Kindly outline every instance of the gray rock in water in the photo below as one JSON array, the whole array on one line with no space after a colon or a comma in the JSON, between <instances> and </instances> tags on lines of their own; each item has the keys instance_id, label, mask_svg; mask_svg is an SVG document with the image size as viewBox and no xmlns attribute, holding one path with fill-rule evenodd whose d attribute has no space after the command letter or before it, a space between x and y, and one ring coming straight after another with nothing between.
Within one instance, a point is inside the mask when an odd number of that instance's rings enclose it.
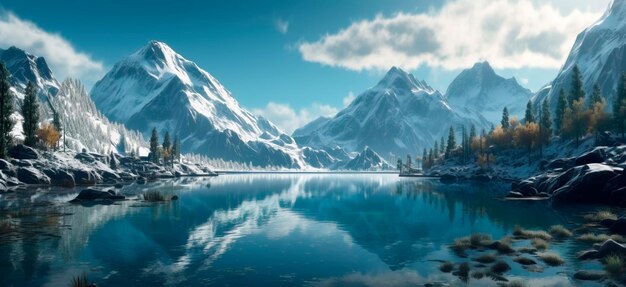
<instances>
[{"instance_id":1,"label":"gray rock in water","mask_svg":"<svg viewBox=\"0 0 626 287\"><path fill-rule=\"evenodd\" d=\"M70 201L71 203L90 202L100 202L104 201L106 203L119 200L124 200L126 196L118 195L114 190L106 191L94 189L85 189L80 192L74 199Z\"/></svg>"},{"instance_id":2,"label":"gray rock in water","mask_svg":"<svg viewBox=\"0 0 626 287\"><path fill-rule=\"evenodd\" d=\"M19 144L14 146L9 149L9 156L15 159L37 159L39 158L39 154L36 150L32 148L22 144Z\"/></svg>"},{"instance_id":3,"label":"gray rock in water","mask_svg":"<svg viewBox=\"0 0 626 287\"><path fill-rule=\"evenodd\" d=\"M581 252L578 256L578 259L585 260L590 259L603 258L609 255L615 254L616 255L626 255L626 246L623 245L611 239L609 239L601 244L594 245L594 249Z\"/></svg>"},{"instance_id":4,"label":"gray rock in water","mask_svg":"<svg viewBox=\"0 0 626 287\"><path fill-rule=\"evenodd\" d=\"M50 184L50 178L40 171L35 168L31 167L20 167L17 171L17 179L21 182L27 184L42 184L46 185Z\"/></svg>"},{"instance_id":5,"label":"gray rock in water","mask_svg":"<svg viewBox=\"0 0 626 287\"><path fill-rule=\"evenodd\" d=\"M581 270L574 273L573 278L580 280L591 281L596 281L604 279L606 277L606 273L604 271L590 270Z\"/></svg>"}]
</instances>

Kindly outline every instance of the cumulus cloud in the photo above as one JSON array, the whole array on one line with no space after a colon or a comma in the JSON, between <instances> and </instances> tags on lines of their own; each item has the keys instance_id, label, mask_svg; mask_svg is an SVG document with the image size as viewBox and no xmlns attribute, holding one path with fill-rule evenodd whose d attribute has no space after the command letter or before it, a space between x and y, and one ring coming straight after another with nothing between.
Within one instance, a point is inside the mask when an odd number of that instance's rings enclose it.
<instances>
[{"instance_id":1,"label":"cumulus cloud","mask_svg":"<svg viewBox=\"0 0 626 287\"><path fill-rule=\"evenodd\" d=\"M78 51L73 47L71 43L58 34L45 31L32 22L22 19L10 12L0 12L0 47L7 48L10 46L15 46L37 56L43 56L59 80L62 80L67 77L74 77L83 80L88 84L102 76L104 69L102 62L93 60L89 55Z\"/></svg>"},{"instance_id":2,"label":"cumulus cloud","mask_svg":"<svg viewBox=\"0 0 626 287\"><path fill-rule=\"evenodd\" d=\"M265 107L261 108L252 109L252 112L257 115L263 116L275 124L284 131L289 134L290 134L296 129L305 125L321 116L328 117L332 117L338 113L338 109L332 106L315 103L306 108L302 108L296 111L287 104L282 104L273 102L269 102Z\"/></svg>"},{"instance_id":3,"label":"cumulus cloud","mask_svg":"<svg viewBox=\"0 0 626 287\"><path fill-rule=\"evenodd\" d=\"M367 70L387 69L393 65L413 70L423 65L451 70L469 67L477 61L487 60L497 68L559 68L570 50L577 34L598 19L601 15L601 11L586 9L565 9L556 6L558 0L547 1L523 0L456 0L445 3L441 8L422 13L401 13L388 17L378 15L373 19L358 21L335 33L326 35L313 42L302 42L297 47L304 60L358 71Z\"/></svg>"},{"instance_id":4,"label":"cumulus cloud","mask_svg":"<svg viewBox=\"0 0 626 287\"><path fill-rule=\"evenodd\" d=\"M356 97L355 96L353 92L349 92L347 96L343 98L343 106L346 107L352 103Z\"/></svg>"},{"instance_id":5,"label":"cumulus cloud","mask_svg":"<svg viewBox=\"0 0 626 287\"><path fill-rule=\"evenodd\" d=\"M283 34L285 34L288 32L289 26L289 22L285 20L279 19L281 18L278 18L274 19L274 26L277 31Z\"/></svg>"}]
</instances>

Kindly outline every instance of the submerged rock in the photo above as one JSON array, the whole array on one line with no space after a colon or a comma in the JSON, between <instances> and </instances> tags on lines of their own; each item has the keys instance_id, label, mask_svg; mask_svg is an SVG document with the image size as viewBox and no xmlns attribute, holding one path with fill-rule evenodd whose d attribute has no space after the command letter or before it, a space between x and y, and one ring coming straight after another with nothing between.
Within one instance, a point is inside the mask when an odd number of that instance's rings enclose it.
<instances>
[{"instance_id":1,"label":"submerged rock","mask_svg":"<svg viewBox=\"0 0 626 287\"><path fill-rule=\"evenodd\" d=\"M626 255L626 246L623 245L611 239L607 239L603 244L594 245L594 249L581 252L577 258L583 260L592 259L603 258L609 255L615 254L616 255Z\"/></svg>"},{"instance_id":2,"label":"submerged rock","mask_svg":"<svg viewBox=\"0 0 626 287\"><path fill-rule=\"evenodd\" d=\"M96 171L90 170L74 169L72 171L75 181L77 185L93 185L97 183L103 179L95 172Z\"/></svg>"},{"instance_id":3,"label":"submerged rock","mask_svg":"<svg viewBox=\"0 0 626 287\"><path fill-rule=\"evenodd\" d=\"M604 279L606 277L606 273L604 271L592 270L581 270L574 273L573 278L580 280L589 281L596 281Z\"/></svg>"},{"instance_id":4,"label":"submerged rock","mask_svg":"<svg viewBox=\"0 0 626 287\"><path fill-rule=\"evenodd\" d=\"M113 201L124 200L126 196L119 195L113 190L106 191L94 189L85 189L80 192L74 199L70 201L71 203L90 202L99 202L104 201L106 204Z\"/></svg>"}]
</instances>

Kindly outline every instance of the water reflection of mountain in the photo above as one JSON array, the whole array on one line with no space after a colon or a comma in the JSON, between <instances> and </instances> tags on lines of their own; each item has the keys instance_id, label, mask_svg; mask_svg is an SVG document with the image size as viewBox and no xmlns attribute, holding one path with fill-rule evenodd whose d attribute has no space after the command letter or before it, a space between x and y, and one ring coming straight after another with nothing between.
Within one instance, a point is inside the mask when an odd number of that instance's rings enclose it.
<instances>
[{"instance_id":1,"label":"water reflection of mountain","mask_svg":"<svg viewBox=\"0 0 626 287\"><path fill-rule=\"evenodd\" d=\"M318 227L329 222L333 233L346 233L350 240L377 257L393 271L423 260L455 238L474 232L488 232L497 237L504 235L516 224L532 227L544 227L560 220L559 216L543 203L501 202L493 197L504 190L501 186L460 184L444 185L436 181L422 180L401 180L392 176L270 175L234 175L209 179L187 179L154 183L149 185L129 187L126 192L136 194L152 189L178 193L181 198L178 202L137 208L138 202L128 201L118 205L86 207L59 203L52 206L54 212L74 214L44 221L52 236L25 236L0 246L0 285L17 282L21 285L67 284L70 277L86 268L79 262L90 262L90 266L100 266L90 273L97 279L115 273L106 281L107 285L152 284L194 282L194 276L220 276L220 274L207 274L212 267L239 242L252 235L258 234L279 216L285 238L302 224ZM317 233L310 228L301 232ZM62 195L60 201L66 201L67 195Z\"/></svg>"}]
</instances>

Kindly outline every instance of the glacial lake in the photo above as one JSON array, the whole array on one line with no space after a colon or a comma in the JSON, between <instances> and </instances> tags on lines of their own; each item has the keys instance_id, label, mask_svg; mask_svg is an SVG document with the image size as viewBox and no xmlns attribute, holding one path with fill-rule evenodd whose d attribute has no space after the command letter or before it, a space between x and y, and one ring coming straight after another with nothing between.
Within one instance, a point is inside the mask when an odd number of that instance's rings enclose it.
<instances>
[{"instance_id":1,"label":"glacial lake","mask_svg":"<svg viewBox=\"0 0 626 287\"><path fill-rule=\"evenodd\" d=\"M243 175L225 175L213 178L182 178L124 187L122 191L131 199L111 205L82 206L67 203L80 189L38 189L0 195L0 217L10 216L14 231L0 236L0 286L69 286L72 277L85 273L90 281L102 286L420 286L427 283L445 282L450 285L496 286L496 282L488 278L463 280L452 274L439 271L440 261L470 262L473 270L478 270L472 256L460 258L448 247L455 239L477 232L491 234L495 240L510 234L516 225L531 229L545 229L559 223L573 229L577 227L585 210L577 208L555 210L545 202L514 202L500 200L510 185L469 183L443 184L434 179L404 179L388 174L339 175L325 174L247 174ZM601 269L597 261L581 262L573 260L579 250L588 249L589 245L570 240L551 242L551 250L561 255L568 263L558 267L549 267L538 261L539 270L529 271L511 260L514 256L501 257L513 268L503 276L510 279L522 278L529 286L567 286L584 284L570 277L577 269ZM133 196L150 190L179 195L179 200L165 203L144 203Z\"/></svg>"}]
</instances>

